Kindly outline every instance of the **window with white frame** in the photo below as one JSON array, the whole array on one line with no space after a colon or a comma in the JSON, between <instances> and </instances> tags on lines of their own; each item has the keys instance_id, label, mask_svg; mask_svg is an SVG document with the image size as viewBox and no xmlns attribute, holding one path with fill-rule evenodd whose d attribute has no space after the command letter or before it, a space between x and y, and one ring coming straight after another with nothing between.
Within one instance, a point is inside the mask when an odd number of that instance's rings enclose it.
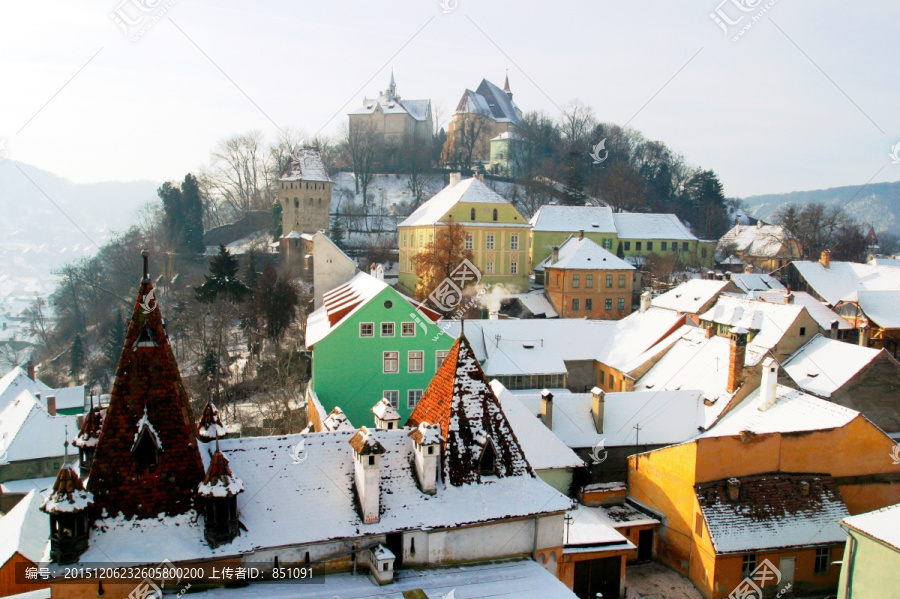
<instances>
[{"instance_id":1,"label":"window with white frame","mask_svg":"<svg viewBox=\"0 0 900 599\"><path fill-rule=\"evenodd\" d=\"M408 372L413 373L419 373L424 371L424 351L420 350L413 350L408 352Z\"/></svg>"},{"instance_id":2,"label":"window with white frame","mask_svg":"<svg viewBox=\"0 0 900 599\"><path fill-rule=\"evenodd\" d=\"M575 288L579 288L580 286L580 274L575 273L577 274L573 274L572 279L572 287Z\"/></svg>"},{"instance_id":3,"label":"window with white frame","mask_svg":"<svg viewBox=\"0 0 900 599\"><path fill-rule=\"evenodd\" d=\"M618 305L618 310L624 310L625 308L625 299L623 298L618 298L617 307Z\"/></svg>"},{"instance_id":4,"label":"window with white frame","mask_svg":"<svg viewBox=\"0 0 900 599\"><path fill-rule=\"evenodd\" d=\"M487 235L486 236L486 247L489 251L494 249L494 245L495 237L493 234L489 234Z\"/></svg>"},{"instance_id":5,"label":"window with white frame","mask_svg":"<svg viewBox=\"0 0 900 599\"><path fill-rule=\"evenodd\" d=\"M510 264L510 273L513 274L517 274L517 262L513 260Z\"/></svg>"},{"instance_id":6,"label":"window with white frame","mask_svg":"<svg viewBox=\"0 0 900 599\"><path fill-rule=\"evenodd\" d=\"M383 373L399 373L399 351L385 351L383 354Z\"/></svg>"},{"instance_id":7,"label":"window with white frame","mask_svg":"<svg viewBox=\"0 0 900 599\"><path fill-rule=\"evenodd\" d=\"M437 371L441 366L450 352L447 350L437 350L435 354L435 370Z\"/></svg>"},{"instance_id":8,"label":"window with white frame","mask_svg":"<svg viewBox=\"0 0 900 599\"><path fill-rule=\"evenodd\" d=\"M518 250L519 248L519 236L517 235L512 235L510 238L510 249L513 250Z\"/></svg>"},{"instance_id":9,"label":"window with white frame","mask_svg":"<svg viewBox=\"0 0 900 599\"><path fill-rule=\"evenodd\" d=\"M414 322L403 322L401 325L401 336L406 337L414 337L416 332L416 327Z\"/></svg>"},{"instance_id":10,"label":"window with white frame","mask_svg":"<svg viewBox=\"0 0 900 599\"><path fill-rule=\"evenodd\" d=\"M381 337L395 337L395 323L391 322L381 322Z\"/></svg>"},{"instance_id":11,"label":"window with white frame","mask_svg":"<svg viewBox=\"0 0 900 599\"><path fill-rule=\"evenodd\" d=\"M408 394L407 405L408 409L414 409L417 405L421 398L423 394L423 389L409 389Z\"/></svg>"},{"instance_id":12,"label":"window with white frame","mask_svg":"<svg viewBox=\"0 0 900 599\"><path fill-rule=\"evenodd\" d=\"M359 324L359 337L374 337L374 323L368 322L364 322Z\"/></svg>"},{"instance_id":13,"label":"window with white frame","mask_svg":"<svg viewBox=\"0 0 900 599\"><path fill-rule=\"evenodd\" d=\"M389 401L391 406L395 408L399 408L399 390L384 390L383 393L383 397Z\"/></svg>"},{"instance_id":14,"label":"window with white frame","mask_svg":"<svg viewBox=\"0 0 900 599\"><path fill-rule=\"evenodd\" d=\"M586 273L585 278L585 287L588 288L593 288L593 274L591 273Z\"/></svg>"},{"instance_id":15,"label":"window with white frame","mask_svg":"<svg viewBox=\"0 0 900 599\"><path fill-rule=\"evenodd\" d=\"M465 242L465 249L469 250L473 249L474 245L474 238L472 233L466 233Z\"/></svg>"},{"instance_id":16,"label":"window with white frame","mask_svg":"<svg viewBox=\"0 0 900 599\"><path fill-rule=\"evenodd\" d=\"M493 274L494 270L494 263L490 261L486 263L486 272L489 274Z\"/></svg>"}]
</instances>

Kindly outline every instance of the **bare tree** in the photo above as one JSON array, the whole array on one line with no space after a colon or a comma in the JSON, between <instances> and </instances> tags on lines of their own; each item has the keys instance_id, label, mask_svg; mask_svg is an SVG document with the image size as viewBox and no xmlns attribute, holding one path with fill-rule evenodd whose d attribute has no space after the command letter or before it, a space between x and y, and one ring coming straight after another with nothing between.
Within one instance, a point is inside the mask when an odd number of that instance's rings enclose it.
<instances>
[{"instance_id":1,"label":"bare tree","mask_svg":"<svg viewBox=\"0 0 900 599\"><path fill-rule=\"evenodd\" d=\"M559 128L563 139L570 150L574 146L585 143L589 135L596 125L596 120L593 114L593 109L579 100L574 100L567 103L560 118L560 124Z\"/></svg>"},{"instance_id":2,"label":"bare tree","mask_svg":"<svg viewBox=\"0 0 900 599\"><path fill-rule=\"evenodd\" d=\"M284 164L279 162L279 156L283 155L287 141L283 140L275 146L275 151L266 146L262 133L257 130L244 134L235 135L220 142L210 154L210 165L202 170L200 178L203 180L202 187L214 201L222 204L232 218L238 216L249 210L267 210L274 200L279 169Z\"/></svg>"},{"instance_id":3,"label":"bare tree","mask_svg":"<svg viewBox=\"0 0 900 599\"><path fill-rule=\"evenodd\" d=\"M489 138L492 130L493 122L489 117L476 113L462 113L452 122L444 150L444 162L457 164L466 170L470 170L475 156L484 156L489 154Z\"/></svg>"},{"instance_id":4,"label":"bare tree","mask_svg":"<svg viewBox=\"0 0 900 599\"><path fill-rule=\"evenodd\" d=\"M371 123L354 122L344 126L341 138L342 153L354 172L355 189L357 194L362 193L363 197L363 207L368 209L368 189L374 177L378 162L383 153L382 136Z\"/></svg>"},{"instance_id":5,"label":"bare tree","mask_svg":"<svg viewBox=\"0 0 900 599\"><path fill-rule=\"evenodd\" d=\"M641 207L644 203L644 192L643 183L639 174L631 165L622 161L616 161L609 168L601 189L601 198L616 211L631 210Z\"/></svg>"},{"instance_id":6,"label":"bare tree","mask_svg":"<svg viewBox=\"0 0 900 599\"><path fill-rule=\"evenodd\" d=\"M406 136L400 149L401 171L407 174L407 187L413 196L411 209L417 208L421 202L428 187L437 179L437 175L432 168L428 148L428 140L418 136Z\"/></svg>"}]
</instances>

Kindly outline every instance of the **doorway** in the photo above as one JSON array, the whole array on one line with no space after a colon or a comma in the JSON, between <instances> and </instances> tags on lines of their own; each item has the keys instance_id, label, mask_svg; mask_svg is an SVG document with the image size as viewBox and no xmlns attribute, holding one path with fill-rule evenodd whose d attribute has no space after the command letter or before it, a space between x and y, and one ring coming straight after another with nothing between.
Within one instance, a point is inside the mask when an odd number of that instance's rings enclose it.
<instances>
[{"instance_id":1,"label":"doorway","mask_svg":"<svg viewBox=\"0 0 900 599\"><path fill-rule=\"evenodd\" d=\"M643 530L640 530L638 536L638 541L637 562L647 562L652 559L652 555L654 535L652 529L647 529Z\"/></svg>"},{"instance_id":2,"label":"doorway","mask_svg":"<svg viewBox=\"0 0 900 599\"><path fill-rule=\"evenodd\" d=\"M581 599L595 599L597 593L602 593L603 599L616 599L620 597L619 593L622 556L583 561L575 563L575 570L573 592Z\"/></svg>"},{"instance_id":3,"label":"doorway","mask_svg":"<svg viewBox=\"0 0 900 599\"><path fill-rule=\"evenodd\" d=\"M394 568L395 571L400 569L403 564L404 549L403 542L403 533L392 533L386 535L385 546L395 555Z\"/></svg>"}]
</instances>

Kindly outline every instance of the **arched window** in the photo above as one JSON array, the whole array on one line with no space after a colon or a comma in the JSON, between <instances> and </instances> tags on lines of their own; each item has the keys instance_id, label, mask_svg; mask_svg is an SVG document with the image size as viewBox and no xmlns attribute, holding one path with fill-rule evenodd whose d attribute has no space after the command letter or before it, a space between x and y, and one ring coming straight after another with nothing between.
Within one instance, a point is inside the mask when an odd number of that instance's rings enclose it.
<instances>
[{"instance_id":1,"label":"arched window","mask_svg":"<svg viewBox=\"0 0 900 599\"><path fill-rule=\"evenodd\" d=\"M299 208L299 199L295 197L294 200L294 202L295 208Z\"/></svg>"},{"instance_id":2,"label":"arched window","mask_svg":"<svg viewBox=\"0 0 900 599\"><path fill-rule=\"evenodd\" d=\"M476 218L476 209L473 207L470 212L470 220L474 221Z\"/></svg>"},{"instance_id":3,"label":"arched window","mask_svg":"<svg viewBox=\"0 0 900 599\"><path fill-rule=\"evenodd\" d=\"M493 209L493 221L497 221L498 219L498 211L495 207L495 209Z\"/></svg>"},{"instance_id":4,"label":"arched window","mask_svg":"<svg viewBox=\"0 0 900 599\"><path fill-rule=\"evenodd\" d=\"M479 473L483 476L491 476L496 475L496 452L492 440L488 438L479 461Z\"/></svg>"}]
</instances>

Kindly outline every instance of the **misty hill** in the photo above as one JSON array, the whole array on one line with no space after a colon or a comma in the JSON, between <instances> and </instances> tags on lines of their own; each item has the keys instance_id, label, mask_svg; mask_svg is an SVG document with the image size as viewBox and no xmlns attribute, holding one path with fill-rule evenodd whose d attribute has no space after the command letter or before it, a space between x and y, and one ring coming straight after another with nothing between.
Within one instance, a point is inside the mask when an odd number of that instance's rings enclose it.
<instances>
[{"instance_id":1,"label":"misty hill","mask_svg":"<svg viewBox=\"0 0 900 599\"><path fill-rule=\"evenodd\" d=\"M871 183L860 192L860 186L846 186L820 190L751 196L744 199L752 216L766 220L770 217L777 207L789 203L803 204L812 201L830 205L846 205L847 211L855 216L860 222L873 225L877 234L886 231L900 236L900 182Z\"/></svg>"}]
</instances>

